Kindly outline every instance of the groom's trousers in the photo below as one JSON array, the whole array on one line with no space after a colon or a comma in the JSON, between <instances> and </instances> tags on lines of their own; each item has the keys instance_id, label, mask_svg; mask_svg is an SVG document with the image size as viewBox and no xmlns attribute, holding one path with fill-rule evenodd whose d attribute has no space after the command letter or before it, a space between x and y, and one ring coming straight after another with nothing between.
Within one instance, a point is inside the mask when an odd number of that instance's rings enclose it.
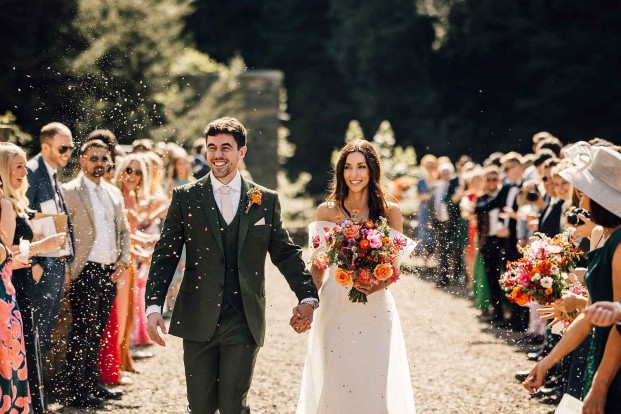
<instances>
[{"instance_id":1,"label":"groom's trousers","mask_svg":"<svg viewBox=\"0 0 621 414\"><path fill-rule=\"evenodd\" d=\"M251 382L256 358L259 348L250 331L244 316L236 311L232 306L228 305L221 312L216 331L210 341L202 342L183 340L184 360L189 406L193 414L214 414L218 409L221 414L230 414L251 413L246 401Z\"/></svg>"}]
</instances>

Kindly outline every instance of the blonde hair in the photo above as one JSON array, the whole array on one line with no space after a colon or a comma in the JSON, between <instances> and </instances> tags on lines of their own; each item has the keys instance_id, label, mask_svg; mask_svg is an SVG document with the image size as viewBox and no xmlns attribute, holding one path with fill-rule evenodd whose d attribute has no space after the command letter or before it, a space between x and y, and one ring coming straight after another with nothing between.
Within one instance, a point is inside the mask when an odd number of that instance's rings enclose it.
<instances>
[{"instance_id":1,"label":"blonde hair","mask_svg":"<svg viewBox=\"0 0 621 414\"><path fill-rule=\"evenodd\" d=\"M23 216L30 211L29 206L29 201L26 195L28 187L28 181L24 179L22 186L18 189L12 187L10 176L10 170L9 163L17 156L21 156L27 161L26 153L17 145L10 143L0 143L0 177L2 181L2 190L6 198L11 202L16 213Z\"/></svg>"},{"instance_id":2,"label":"blonde hair","mask_svg":"<svg viewBox=\"0 0 621 414\"><path fill-rule=\"evenodd\" d=\"M117 160L114 181L114 183L119 189L123 190L123 182L122 178L125 171L132 161L135 161L139 163L142 174L140 182L136 188L136 197L138 202L149 199L147 193L150 183L148 171L145 159L143 156L136 154L130 154Z\"/></svg>"},{"instance_id":3,"label":"blonde hair","mask_svg":"<svg viewBox=\"0 0 621 414\"><path fill-rule=\"evenodd\" d=\"M141 153L141 155L145 161L147 169L149 181L149 187L145 186L146 193L149 198L156 195L158 191L163 188L164 174L165 174L163 161L158 154L151 152Z\"/></svg>"}]
</instances>

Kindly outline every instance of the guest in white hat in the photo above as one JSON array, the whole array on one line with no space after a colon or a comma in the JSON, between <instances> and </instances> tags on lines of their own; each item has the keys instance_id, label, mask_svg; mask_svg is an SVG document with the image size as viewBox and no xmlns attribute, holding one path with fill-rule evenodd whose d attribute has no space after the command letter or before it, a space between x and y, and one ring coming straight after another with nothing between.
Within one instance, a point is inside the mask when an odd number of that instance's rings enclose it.
<instances>
[{"instance_id":1,"label":"guest in white hat","mask_svg":"<svg viewBox=\"0 0 621 414\"><path fill-rule=\"evenodd\" d=\"M604 301L621 301L621 154L608 148L580 142L564 150L565 156L576 165L560 172L561 176L574 185L582 194L580 206L590 212L592 221L604 228L604 236L607 240L602 247L587 253L588 269L584 279L588 288L591 302ZM584 400L583 413L621 413L621 335L618 330L607 327L595 327L581 314L570 326L557 346L541 361L533 368L523 384L528 391L534 392L543 384L547 371L563 357L572 351L592 332L592 337L584 380L582 396Z\"/></svg>"}]
</instances>

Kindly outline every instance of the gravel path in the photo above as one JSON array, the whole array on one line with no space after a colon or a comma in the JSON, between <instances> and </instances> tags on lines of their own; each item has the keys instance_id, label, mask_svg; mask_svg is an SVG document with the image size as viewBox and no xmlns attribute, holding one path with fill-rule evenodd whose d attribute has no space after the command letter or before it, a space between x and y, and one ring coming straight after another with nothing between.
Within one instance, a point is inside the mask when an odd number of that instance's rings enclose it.
<instances>
[{"instance_id":1,"label":"gravel path","mask_svg":"<svg viewBox=\"0 0 621 414\"><path fill-rule=\"evenodd\" d=\"M543 405L530 398L513 377L516 370L530 367L523 353L504 336L502 331L491 331L475 317L477 312L471 305L471 301L456 294L437 289L432 282L407 274L392 288L398 307L405 335L413 385L418 413L476 414L515 413L543 414L553 411L552 407ZM294 305L294 295L273 266L268 263L267 312L268 325L265 346L260 350L249 400L254 413L294 413L297 399L306 348L306 336L296 334L288 325L291 309ZM123 387L126 394L122 400L108 404L106 411L117 413L184 413L186 403L181 340L168 336L166 348L150 347L156 357L137 363L141 374L133 374L134 384ZM59 409L63 413L89 412L70 409Z\"/></svg>"}]
</instances>

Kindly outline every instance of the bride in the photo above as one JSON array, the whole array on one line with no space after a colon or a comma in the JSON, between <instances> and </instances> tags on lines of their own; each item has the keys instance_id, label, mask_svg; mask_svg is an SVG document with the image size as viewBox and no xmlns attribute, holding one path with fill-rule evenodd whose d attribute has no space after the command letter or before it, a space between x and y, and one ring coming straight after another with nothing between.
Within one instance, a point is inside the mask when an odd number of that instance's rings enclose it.
<instances>
[{"instance_id":1,"label":"bride","mask_svg":"<svg viewBox=\"0 0 621 414\"><path fill-rule=\"evenodd\" d=\"M320 306L316 312L309 336L309 341L297 410L297 414L334 413L392 413L415 413L415 408L405 344L396 305L389 289L390 279L375 286L355 283L355 288L368 295L368 303L351 303L348 298L350 287L342 287L333 279L334 265L328 272L313 265L311 271L315 283L320 290ZM316 222L310 226L311 238L324 227L354 215L358 219L372 219L387 218L389 226L398 231L403 232L403 219L398 205L387 201L381 186L381 169L378 155L370 142L362 140L356 140L344 146L340 152L333 177L331 193L325 202L318 207L316 214Z\"/></svg>"}]
</instances>

